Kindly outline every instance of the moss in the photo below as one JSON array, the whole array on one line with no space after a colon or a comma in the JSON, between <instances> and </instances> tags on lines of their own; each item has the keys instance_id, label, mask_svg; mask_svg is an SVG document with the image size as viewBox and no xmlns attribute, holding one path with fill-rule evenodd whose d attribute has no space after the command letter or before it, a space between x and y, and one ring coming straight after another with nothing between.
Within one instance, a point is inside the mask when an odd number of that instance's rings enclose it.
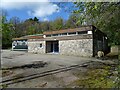
<instances>
[{"instance_id":1,"label":"moss","mask_svg":"<svg viewBox=\"0 0 120 90\"><path fill-rule=\"evenodd\" d=\"M1 89L9 87L5 84L3 84L1 85L0 86Z\"/></svg>"},{"instance_id":2,"label":"moss","mask_svg":"<svg viewBox=\"0 0 120 90\"><path fill-rule=\"evenodd\" d=\"M87 77L89 77L87 79L83 78L81 79L80 77L80 79L75 81L74 83L78 86L82 88L112 88L116 85L115 84L113 81L113 79L112 81L109 77L108 79L109 75L111 75L111 73L109 71L110 67L109 66L105 66L107 67L104 67L104 69L91 69L93 70L89 69L86 73L87 73Z\"/></svg>"}]
</instances>

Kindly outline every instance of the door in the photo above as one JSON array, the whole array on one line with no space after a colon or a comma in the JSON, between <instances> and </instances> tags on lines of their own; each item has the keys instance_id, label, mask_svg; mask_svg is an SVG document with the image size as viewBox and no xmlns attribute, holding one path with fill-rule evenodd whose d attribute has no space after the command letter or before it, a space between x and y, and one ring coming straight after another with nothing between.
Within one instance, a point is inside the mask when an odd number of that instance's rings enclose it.
<instances>
[{"instance_id":1,"label":"door","mask_svg":"<svg viewBox=\"0 0 120 90\"><path fill-rule=\"evenodd\" d=\"M54 46L53 50L54 48L54 52L59 52L59 47L58 42L56 42L55 41Z\"/></svg>"},{"instance_id":2,"label":"door","mask_svg":"<svg viewBox=\"0 0 120 90\"><path fill-rule=\"evenodd\" d=\"M55 52L59 52L59 42L57 41L46 41L46 53Z\"/></svg>"},{"instance_id":3,"label":"door","mask_svg":"<svg viewBox=\"0 0 120 90\"><path fill-rule=\"evenodd\" d=\"M97 43L98 49L98 51L102 51L103 49L103 45L102 41L99 40Z\"/></svg>"}]
</instances>

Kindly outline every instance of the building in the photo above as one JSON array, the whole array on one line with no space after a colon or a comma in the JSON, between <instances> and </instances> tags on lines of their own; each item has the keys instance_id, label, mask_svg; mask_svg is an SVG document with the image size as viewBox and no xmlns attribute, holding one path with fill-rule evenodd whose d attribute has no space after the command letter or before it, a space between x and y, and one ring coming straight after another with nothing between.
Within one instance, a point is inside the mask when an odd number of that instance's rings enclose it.
<instances>
[{"instance_id":1,"label":"building","mask_svg":"<svg viewBox=\"0 0 120 90\"><path fill-rule=\"evenodd\" d=\"M95 27L91 25L87 26L83 26L79 28L71 29L62 30L54 31L49 31L43 32L43 35L35 35L22 37L13 39L13 43L20 41L18 42L25 40L27 43L27 48L28 52L35 53L56 53L64 55L68 55L83 56L87 56L91 57L97 55L98 50L99 51L104 51L102 52L106 53L108 48L107 37L106 35ZM15 49L14 46L15 48L14 44L12 44L13 50Z\"/></svg>"}]
</instances>

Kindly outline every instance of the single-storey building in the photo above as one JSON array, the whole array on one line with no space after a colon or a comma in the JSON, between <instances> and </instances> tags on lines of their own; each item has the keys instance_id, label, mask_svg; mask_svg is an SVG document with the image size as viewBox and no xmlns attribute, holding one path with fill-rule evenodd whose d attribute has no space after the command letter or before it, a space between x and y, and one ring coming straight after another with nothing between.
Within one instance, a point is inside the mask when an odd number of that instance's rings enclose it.
<instances>
[{"instance_id":1,"label":"single-storey building","mask_svg":"<svg viewBox=\"0 0 120 90\"><path fill-rule=\"evenodd\" d=\"M13 41L13 45L12 43L13 51L16 48L14 42L18 42L23 41L21 42L26 42L28 52L35 53L56 53L66 55L84 56L89 56L91 57L97 55L98 50L99 51L104 51L102 52L106 53L108 49L107 35L106 35L95 27L96 26L90 25L88 26L83 26L79 28L69 29L54 31L49 31L43 32L43 34L34 35L30 35L18 38L14 38ZM23 44L24 46L24 43Z\"/></svg>"}]
</instances>

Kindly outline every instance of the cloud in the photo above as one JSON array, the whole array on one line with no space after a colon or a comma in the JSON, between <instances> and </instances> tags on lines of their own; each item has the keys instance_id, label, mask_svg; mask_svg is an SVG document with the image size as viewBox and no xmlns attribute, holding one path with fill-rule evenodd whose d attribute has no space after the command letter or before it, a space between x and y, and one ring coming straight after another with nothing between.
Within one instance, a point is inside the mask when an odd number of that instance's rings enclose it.
<instances>
[{"instance_id":1,"label":"cloud","mask_svg":"<svg viewBox=\"0 0 120 90\"><path fill-rule=\"evenodd\" d=\"M49 15L53 15L52 14L59 11L59 7L57 5L50 3L42 3L41 5L33 10L31 10L27 13L30 15L36 16L39 17L44 17Z\"/></svg>"},{"instance_id":2,"label":"cloud","mask_svg":"<svg viewBox=\"0 0 120 90\"><path fill-rule=\"evenodd\" d=\"M18 10L25 10L23 9L28 10L25 12L27 12L29 16L31 16L42 17L40 18L45 17L51 15L56 12L59 12L60 10L60 9L57 5L52 3L47 0L2 0L1 4L2 4L0 7L1 8L9 10L17 9Z\"/></svg>"},{"instance_id":3,"label":"cloud","mask_svg":"<svg viewBox=\"0 0 120 90\"><path fill-rule=\"evenodd\" d=\"M49 19L47 18L43 18L43 21L49 21Z\"/></svg>"}]
</instances>

